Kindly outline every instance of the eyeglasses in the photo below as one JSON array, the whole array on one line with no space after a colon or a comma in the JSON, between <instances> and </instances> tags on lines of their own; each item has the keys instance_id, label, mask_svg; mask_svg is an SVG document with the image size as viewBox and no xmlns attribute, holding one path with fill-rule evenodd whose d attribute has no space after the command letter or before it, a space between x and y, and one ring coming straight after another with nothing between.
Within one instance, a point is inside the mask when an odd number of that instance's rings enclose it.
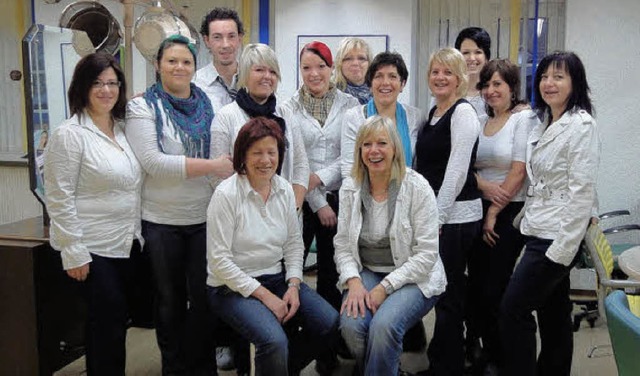
<instances>
[{"instance_id":1,"label":"eyeglasses","mask_svg":"<svg viewBox=\"0 0 640 376\"><path fill-rule=\"evenodd\" d=\"M106 86L111 90L113 90L120 87L122 82L118 81L111 81L105 82L98 80L97 80L92 83L91 87L94 89L101 89L105 87Z\"/></svg>"}]
</instances>

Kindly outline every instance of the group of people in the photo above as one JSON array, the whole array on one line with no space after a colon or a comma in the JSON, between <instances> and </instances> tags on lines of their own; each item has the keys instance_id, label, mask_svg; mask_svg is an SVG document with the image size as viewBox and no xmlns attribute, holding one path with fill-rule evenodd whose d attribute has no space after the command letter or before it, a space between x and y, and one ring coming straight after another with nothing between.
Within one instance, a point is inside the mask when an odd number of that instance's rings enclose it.
<instances>
[{"instance_id":1,"label":"group of people","mask_svg":"<svg viewBox=\"0 0 640 376\"><path fill-rule=\"evenodd\" d=\"M599 144L584 67L575 53L557 52L542 58L534 78L535 103L529 108L520 98L519 68L507 60L490 60L490 37L482 28L463 29L454 47L434 52L425 73L435 104L428 113L397 101L409 77L401 55L384 51L373 57L364 39L345 38L335 56L322 41L305 44L298 57L303 86L289 99L280 103L275 95L281 75L275 51L265 44L240 45L244 26L234 10L215 7L203 20L201 33L214 62L197 70L196 50L186 37L175 35L161 42L155 63L157 82L127 104L124 75L114 58L101 52L85 56L76 67L68 94L72 117L53 130L46 150L44 176L52 246L61 251L63 267L71 278L86 283L88 308L86 342L88 375L124 375L126 332L136 258L149 254L155 287L154 320L164 375L216 374L215 346L233 346L239 375L249 372L248 343L255 344L255 370L257 375L296 375L314 359L319 374L331 374L341 345L354 357L358 375L397 375L401 355L412 332L418 332L418 348L427 346L421 319L435 306L436 326L428 347L429 375L462 375L465 367L465 348L482 338L484 360L477 371L509 375L570 374L572 347L568 275L594 207ZM315 236L318 256L317 287L315 291L303 282L304 232ZM543 350L537 358L533 310L537 312Z\"/></svg>"}]
</instances>

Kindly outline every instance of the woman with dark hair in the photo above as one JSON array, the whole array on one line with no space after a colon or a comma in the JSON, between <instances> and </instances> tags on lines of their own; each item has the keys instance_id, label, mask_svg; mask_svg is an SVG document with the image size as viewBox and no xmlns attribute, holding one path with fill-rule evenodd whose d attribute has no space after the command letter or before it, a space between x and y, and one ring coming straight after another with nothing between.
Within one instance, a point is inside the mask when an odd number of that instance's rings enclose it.
<instances>
[{"instance_id":1,"label":"woman with dark hair","mask_svg":"<svg viewBox=\"0 0 640 376\"><path fill-rule=\"evenodd\" d=\"M435 196L427 181L419 174L406 167L400 138L391 119L377 115L367 119L358 132L354 154L355 161L350 178L346 179L340 193L341 212L339 217L338 232L335 238L336 262L340 276L339 284L345 288L341 310L340 329L342 336L355 359L359 374L372 375L397 375L403 348L403 338L410 329L422 324L422 319L433 307L446 285L445 273L438 251L438 226Z\"/></svg>"},{"instance_id":2,"label":"woman with dark hair","mask_svg":"<svg viewBox=\"0 0 640 376\"><path fill-rule=\"evenodd\" d=\"M126 86L123 72L113 56L102 53L86 55L76 66L68 93L72 117L53 130L46 149L44 168L46 205L50 220L50 240L53 248L61 251L62 265L70 277L85 284L88 312L85 341L87 373L91 375L125 375L126 352L125 344L129 306L135 273L132 260L139 256L142 240L140 225L140 193L142 185L142 170L123 133L126 99Z\"/></svg>"},{"instance_id":3,"label":"woman with dark hair","mask_svg":"<svg viewBox=\"0 0 640 376\"><path fill-rule=\"evenodd\" d=\"M228 155L209 160L210 140L210 129L214 115L210 102L205 93L191 82L196 66L196 50L186 37L175 35L161 42L155 64L158 82L148 88L142 97L134 98L128 105L126 130L128 139L146 174L142 194L142 229L147 245L157 290L155 305L156 334L162 357L163 374L215 372L215 354L206 298L206 209L213 191L209 178L221 179L230 176L233 170Z\"/></svg>"},{"instance_id":4,"label":"woman with dark hair","mask_svg":"<svg viewBox=\"0 0 640 376\"><path fill-rule=\"evenodd\" d=\"M535 109L544 120L534 128L527 141L526 168L530 184L527 188L525 206L515 222L526 239L524 253L510 280L501 303L500 318L500 330L502 346L502 361L501 374L507 375L570 374L573 349L573 339L571 313L572 305L569 299L569 273L576 260L576 256L591 216L597 211L596 186L600 144L584 67L578 56L571 52L555 52L543 58L537 68L534 81ZM536 324L532 311L536 311L540 330L541 350L536 361Z\"/></svg>"},{"instance_id":5,"label":"woman with dark hair","mask_svg":"<svg viewBox=\"0 0 640 376\"><path fill-rule=\"evenodd\" d=\"M318 267L317 292L338 310L341 303L341 296L336 286L338 279L336 268L333 258L334 254L333 238L336 230L338 207L338 190L341 184L340 159L340 142L344 116L347 110L358 105L358 101L349 95L339 91L331 80L333 61L330 49L323 43L315 41L305 45L300 52L300 67L303 83L297 94L282 105L283 109L292 114L292 120L298 124L305 146L311 172L309 180L309 189L304 207L305 218L309 217L312 231L316 238Z\"/></svg>"},{"instance_id":6,"label":"woman with dark hair","mask_svg":"<svg viewBox=\"0 0 640 376\"><path fill-rule=\"evenodd\" d=\"M491 58L491 38L485 29L478 27L469 27L460 31L455 41L454 47L461 52L465 60L467 67L467 72L469 83L467 91L464 96L467 101L472 105L480 117L486 115L485 108L485 104L477 85L479 78L479 74L484 66Z\"/></svg>"},{"instance_id":7,"label":"woman with dark hair","mask_svg":"<svg viewBox=\"0 0 640 376\"><path fill-rule=\"evenodd\" d=\"M342 176L344 180L350 176L354 158L353 154L355 141L358 130L367 118L376 114L390 118L395 125L401 140L407 166L411 166L417 133L419 125L424 121L424 115L422 111L415 107L399 103L397 99L406 84L408 77L408 71L401 55L397 53L383 52L375 56L368 69L365 76L365 82L371 88L372 98L364 105L351 108L345 115L341 144L342 158Z\"/></svg>"},{"instance_id":8,"label":"woman with dark hair","mask_svg":"<svg viewBox=\"0 0 640 376\"><path fill-rule=\"evenodd\" d=\"M469 262L469 291L470 303L467 316L476 318L477 333L482 339L484 358L488 367L495 371L500 359L498 324L499 305L503 294L524 244L524 237L512 224L516 215L523 207L525 195L524 184L526 180L525 160L526 142L531 129L540 122L532 111L524 111L513 114L512 111L521 101L519 97L520 81L518 67L508 60L495 59L488 62L481 71L478 86L487 105L487 117L482 122L483 130L480 134L475 164L477 183L482 195L484 225L482 236L477 238L472 251L475 263ZM483 363L477 368L484 368Z\"/></svg>"},{"instance_id":9,"label":"woman with dark hair","mask_svg":"<svg viewBox=\"0 0 640 376\"><path fill-rule=\"evenodd\" d=\"M360 104L366 104L372 97L370 88L365 81L365 76L372 58L371 49L365 40L355 37L349 37L343 39L340 43L336 55L335 83L338 89L353 96L358 100Z\"/></svg>"},{"instance_id":10,"label":"woman with dark hair","mask_svg":"<svg viewBox=\"0 0 640 376\"><path fill-rule=\"evenodd\" d=\"M436 105L431 109L428 120L421 127L416 143L415 169L426 178L436 194L440 229L440 253L447 275L447 287L436 306L436 320L433 339L428 350L431 372L436 375L447 374L459 375L463 373L464 362L463 339L463 322L465 307L467 281L465 273L473 241L481 231L482 205L473 170L480 126L475 109L463 98L468 84L464 58L458 50L451 48L444 48L431 55L428 71L428 85L436 100Z\"/></svg>"},{"instance_id":11,"label":"woman with dark hair","mask_svg":"<svg viewBox=\"0 0 640 376\"><path fill-rule=\"evenodd\" d=\"M235 141L233 163L236 174L219 184L210 202L207 217L208 300L212 308L221 319L256 346L255 367L257 375L277 375L298 374L310 361L329 349L337 340L338 313L330 305L302 281L303 245L296 210L294 193L290 183L276 173L282 166L286 147L283 133L277 121L263 117L253 117L239 131Z\"/></svg>"}]
</instances>

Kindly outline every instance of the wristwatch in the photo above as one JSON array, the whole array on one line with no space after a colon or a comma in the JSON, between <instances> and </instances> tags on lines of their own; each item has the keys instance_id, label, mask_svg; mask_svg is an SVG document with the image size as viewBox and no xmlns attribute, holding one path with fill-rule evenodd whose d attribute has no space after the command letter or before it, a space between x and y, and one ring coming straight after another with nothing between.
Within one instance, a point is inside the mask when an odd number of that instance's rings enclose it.
<instances>
[{"instance_id":1,"label":"wristwatch","mask_svg":"<svg viewBox=\"0 0 640 376\"><path fill-rule=\"evenodd\" d=\"M390 295L395 291L391 283L386 279L382 279L380 283L383 287L387 295Z\"/></svg>"}]
</instances>

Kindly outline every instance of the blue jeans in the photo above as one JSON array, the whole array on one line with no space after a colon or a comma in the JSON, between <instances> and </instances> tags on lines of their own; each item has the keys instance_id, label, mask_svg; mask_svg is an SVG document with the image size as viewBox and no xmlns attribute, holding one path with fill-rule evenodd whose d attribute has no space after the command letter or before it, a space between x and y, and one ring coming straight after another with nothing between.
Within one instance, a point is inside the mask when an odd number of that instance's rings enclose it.
<instances>
[{"instance_id":1,"label":"blue jeans","mask_svg":"<svg viewBox=\"0 0 640 376\"><path fill-rule=\"evenodd\" d=\"M397 375L399 367L404 334L424 317L433 307L438 299L437 296L426 298L416 284L407 284L387 297L374 316L368 308L364 317L346 317L346 310L340 317L340 331L350 351L354 357L360 372L364 371L364 375ZM387 275L383 273L376 273L364 268L360 273L360 277L365 288L369 291L378 284ZM348 291L343 293L345 300Z\"/></svg>"},{"instance_id":2,"label":"blue jeans","mask_svg":"<svg viewBox=\"0 0 640 376\"><path fill-rule=\"evenodd\" d=\"M215 287L208 287L208 299L213 312L243 337L256 346L255 361L256 375L280 375L297 374L312 360L326 352L331 351L337 340L338 312L306 284L302 283L299 292L300 306L295 316L285 325L280 324L273 313L264 304L254 297L246 298L225 286ZM256 278L262 285L277 296L282 298L288 289L283 272L272 275L266 275Z\"/></svg>"},{"instance_id":3,"label":"blue jeans","mask_svg":"<svg viewBox=\"0 0 640 376\"><path fill-rule=\"evenodd\" d=\"M149 253L157 292L155 299L155 315L156 335L162 358L162 375L210 375L216 372L212 316L209 314L206 296L206 224L186 225L167 225L154 223L142 220L142 233L145 240L145 248Z\"/></svg>"}]
</instances>

